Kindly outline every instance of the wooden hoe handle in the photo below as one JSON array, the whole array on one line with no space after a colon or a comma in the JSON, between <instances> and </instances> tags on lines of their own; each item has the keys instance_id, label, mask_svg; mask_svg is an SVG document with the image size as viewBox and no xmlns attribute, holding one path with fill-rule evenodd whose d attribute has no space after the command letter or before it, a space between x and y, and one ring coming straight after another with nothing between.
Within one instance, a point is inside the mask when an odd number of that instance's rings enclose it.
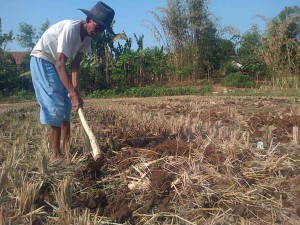
<instances>
[{"instance_id":1,"label":"wooden hoe handle","mask_svg":"<svg viewBox=\"0 0 300 225\"><path fill-rule=\"evenodd\" d=\"M92 154L95 161L100 158L101 154L101 152L96 138L92 131L88 125L88 124L84 115L83 110L82 108L79 108L78 111L79 116L82 124L89 138L92 149Z\"/></svg>"}]
</instances>

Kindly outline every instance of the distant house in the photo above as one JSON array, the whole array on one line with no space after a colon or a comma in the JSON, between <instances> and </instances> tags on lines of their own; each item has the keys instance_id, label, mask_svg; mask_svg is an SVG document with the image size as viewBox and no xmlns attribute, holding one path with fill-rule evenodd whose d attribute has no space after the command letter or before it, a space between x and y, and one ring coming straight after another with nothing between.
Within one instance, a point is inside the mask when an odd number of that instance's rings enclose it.
<instances>
[{"instance_id":1,"label":"distant house","mask_svg":"<svg viewBox=\"0 0 300 225\"><path fill-rule=\"evenodd\" d=\"M20 66L24 59L25 55L29 53L30 52L7 52L5 53L11 54L14 58L16 62L17 66Z\"/></svg>"},{"instance_id":2,"label":"distant house","mask_svg":"<svg viewBox=\"0 0 300 225\"><path fill-rule=\"evenodd\" d=\"M234 60L233 59L232 64L236 69L242 69L243 67L243 65L238 62Z\"/></svg>"}]
</instances>

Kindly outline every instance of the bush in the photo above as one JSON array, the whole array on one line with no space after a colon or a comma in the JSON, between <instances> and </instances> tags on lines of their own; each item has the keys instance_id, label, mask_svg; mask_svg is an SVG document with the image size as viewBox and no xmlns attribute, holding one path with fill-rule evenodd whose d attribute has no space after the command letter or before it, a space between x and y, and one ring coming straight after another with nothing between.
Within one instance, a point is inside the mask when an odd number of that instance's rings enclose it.
<instances>
[{"instance_id":1,"label":"bush","mask_svg":"<svg viewBox=\"0 0 300 225\"><path fill-rule=\"evenodd\" d=\"M17 101L28 100L34 100L35 98L34 92L33 92L26 90L21 90L15 94L15 97Z\"/></svg>"},{"instance_id":2,"label":"bush","mask_svg":"<svg viewBox=\"0 0 300 225\"><path fill-rule=\"evenodd\" d=\"M206 85L208 84L204 85L203 85L200 90L200 94L208 94L213 92L213 87L210 85Z\"/></svg>"},{"instance_id":3,"label":"bush","mask_svg":"<svg viewBox=\"0 0 300 225\"><path fill-rule=\"evenodd\" d=\"M222 84L227 87L248 88L254 86L254 82L252 78L248 75L244 74L240 72L235 72L237 73L231 73L226 76L223 80Z\"/></svg>"},{"instance_id":4,"label":"bush","mask_svg":"<svg viewBox=\"0 0 300 225\"><path fill-rule=\"evenodd\" d=\"M232 63L233 62L227 62L223 64L220 67L219 71L218 71L221 76L223 77L229 74L238 72L240 70L236 68Z\"/></svg>"}]
</instances>

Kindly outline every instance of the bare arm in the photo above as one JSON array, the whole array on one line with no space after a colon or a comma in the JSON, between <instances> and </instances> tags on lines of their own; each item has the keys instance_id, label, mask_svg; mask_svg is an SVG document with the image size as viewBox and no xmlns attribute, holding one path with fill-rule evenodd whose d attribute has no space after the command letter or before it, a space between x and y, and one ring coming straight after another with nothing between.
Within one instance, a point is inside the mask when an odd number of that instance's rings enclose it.
<instances>
[{"instance_id":1,"label":"bare arm","mask_svg":"<svg viewBox=\"0 0 300 225\"><path fill-rule=\"evenodd\" d=\"M71 66L72 68L72 83L74 88L78 91L78 83L79 75L80 63L82 59L83 53L77 53L77 54L74 59Z\"/></svg>"},{"instance_id":2,"label":"bare arm","mask_svg":"<svg viewBox=\"0 0 300 225\"><path fill-rule=\"evenodd\" d=\"M65 86L68 91L72 102L72 106L76 109L74 110L78 110L79 107L82 107L83 102L82 101L77 90L76 90L74 86L68 77L66 69L66 63L68 59L63 53L58 53L56 63L56 69L64 86ZM78 77L77 78L77 84L75 85L78 85ZM72 70L72 78L73 76L73 68ZM79 71L79 66L78 69ZM77 75L78 76L78 72Z\"/></svg>"}]
</instances>

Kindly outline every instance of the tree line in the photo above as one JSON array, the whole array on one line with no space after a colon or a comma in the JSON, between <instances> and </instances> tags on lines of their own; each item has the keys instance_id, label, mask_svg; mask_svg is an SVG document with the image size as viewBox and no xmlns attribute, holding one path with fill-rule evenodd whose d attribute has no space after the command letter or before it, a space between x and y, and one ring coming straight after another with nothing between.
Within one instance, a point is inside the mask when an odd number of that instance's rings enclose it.
<instances>
[{"instance_id":1,"label":"tree line","mask_svg":"<svg viewBox=\"0 0 300 225\"><path fill-rule=\"evenodd\" d=\"M145 86L170 84L187 81L194 83L201 80L228 79L240 80L239 85L253 86L265 82L274 85L282 85L291 86L299 83L300 67L300 6L284 8L276 17L270 20L263 19L267 28L261 32L256 24L242 35L232 27L219 28L218 24L208 9L209 0L167 0L167 6L152 12L154 22L148 25L157 40L157 46L144 49L144 36L135 34L133 38L126 38L125 33L114 37L106 32L94 38L92 42L92 53L85 56L81 64L80 88L88 95L96 90L109 89L122 89ZM2 33L0 19L0 94L5 95L23 89L28 90L32 89L29 70L29 54L18 68L13 58L5 52L6 45L14 39L12 31L6 34ZM51 25L47 19L38 30L31 25L21 21L16 39L20 45L30 51L44 31ZM138 46L133 50L133 42Z\"/></svg>"}]
</instances>

